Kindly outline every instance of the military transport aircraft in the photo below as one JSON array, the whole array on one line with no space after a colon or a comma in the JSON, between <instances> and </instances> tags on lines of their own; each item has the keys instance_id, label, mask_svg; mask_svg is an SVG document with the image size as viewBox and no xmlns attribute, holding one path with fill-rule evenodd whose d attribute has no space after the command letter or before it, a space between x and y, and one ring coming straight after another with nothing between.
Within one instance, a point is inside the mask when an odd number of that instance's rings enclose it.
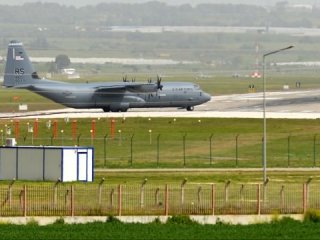
<instances>
[{"instance_id":1,"label":"military transport aircraft","mask_svg":"<svg viewBox=\"0 0 320 240\"><path fill-rule=\"evenodd\" d=\"M150 80L146 83L129 82L125 77L122 82L94 83L69 83L44 79L40 79L31 62L21 42L15 41L11 41L8 46L7 60L5 70L3 86L16 88L27 89L63 105L74 108L101 108L106 112L124 112L131 108L152 108L171 107L184 108L189 111L193 110L195 106L206 102L210 100L211 96L200 89L197 84L181 82L175 82L161 83L161 78L157 76L157 81L153 82Z\"/></svg>"}]
</instances>

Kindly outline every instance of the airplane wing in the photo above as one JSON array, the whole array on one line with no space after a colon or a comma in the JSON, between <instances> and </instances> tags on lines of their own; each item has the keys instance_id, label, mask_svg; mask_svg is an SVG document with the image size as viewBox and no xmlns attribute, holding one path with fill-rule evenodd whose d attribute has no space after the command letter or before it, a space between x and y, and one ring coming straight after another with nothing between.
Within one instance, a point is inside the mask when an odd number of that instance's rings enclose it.
<instances>
[{"instance_id":1,"label":"airplane wing","mask_svg":"<svg viewBox=\"0 0 320 240\"><path fill-rule=\"evenodd\" d=\"M149 92L156 92L158 89L157 85L153 83L146 83L148 84L140 83L129 83L121 85L104 86L100 86L96 88L95 93L97 94L116 93L124 93L125 91L138 93L139 92L144 92L142 93Z\"/></svg>"}]
</instances>

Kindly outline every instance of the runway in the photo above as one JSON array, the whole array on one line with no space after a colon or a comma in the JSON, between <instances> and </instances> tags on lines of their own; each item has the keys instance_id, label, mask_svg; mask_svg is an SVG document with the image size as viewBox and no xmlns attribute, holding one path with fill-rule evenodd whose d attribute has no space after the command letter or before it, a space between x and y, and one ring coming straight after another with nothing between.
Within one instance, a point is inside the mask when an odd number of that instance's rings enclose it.
<instances>
[{"instance_id":1,"label":"runway","mask_svg":"<svg viewBox=\"0 0 320 240\"><path fill-rule=\"evenodd\" d=\"M208 118L263 118L263 97L262 93L248 93L246 94L237 94L217 96L213 96L210 101L200 106L196 106L194 111L187 111L183 109L170 108L130 109L126 112L105 113L100 109L75 109L69 108L54 110L26 112L4 113L0 113L0 118L4 119L27 118L85 118L124 117L169 117ZM303 119L320 119L320 89L314 89L314 90L292 91L266 92L266 118L272 118Z\"/></svg>"}]
</instances>

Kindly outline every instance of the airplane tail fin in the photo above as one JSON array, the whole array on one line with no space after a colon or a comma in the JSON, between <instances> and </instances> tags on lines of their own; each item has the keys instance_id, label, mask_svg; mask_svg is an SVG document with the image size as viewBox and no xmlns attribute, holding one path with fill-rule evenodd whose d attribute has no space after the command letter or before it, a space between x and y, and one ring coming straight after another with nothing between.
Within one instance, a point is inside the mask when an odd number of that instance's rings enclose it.
<instances>
[{"instance_id":1,"label":"airplane tail fin","mask_svg":"<svg viewBox=\"0 0 320 240\"><path fill-rule=\"evenodd\" d=\"M32 83L39 78L33 67L31 62L26 52L25 51L22 43L17 41L11 41L8 46L7 58L6 63L4 78L3 86L8 87L13 87L21 85L27 85Z\"/></svg>"}]
</instances>

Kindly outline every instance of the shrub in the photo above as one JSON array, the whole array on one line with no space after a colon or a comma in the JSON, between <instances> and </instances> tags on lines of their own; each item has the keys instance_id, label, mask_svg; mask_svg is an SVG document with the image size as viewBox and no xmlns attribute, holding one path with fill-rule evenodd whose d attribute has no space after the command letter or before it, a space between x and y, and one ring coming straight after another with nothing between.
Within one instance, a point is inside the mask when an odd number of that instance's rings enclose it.
<instances>
[{"instance_id":1,"label":"shrub","mask_svg":"<svg viewBox=\"0 0 320 240\"><path fill-rule=\"evenodd\" d=\"M310 222L319 223L320 221L320 211L314 210L309 210L305 213L304 217L304 221L306 222Z\"/></svg>"},{"instance_id":2,"label":"shrub","mask_svg":"<svg viewBox=\"0 0 320 240\"><path fill-rule=\"evenodd\" d=\"M191 217L183 215L179 215L177 216L173 216L169 218L168 219L166 223L169 224L184 224L188 225L193 224L198 224L197 222L189 218Z\"/></svg>"},{"instance_id":3,"label":"shrub","mask_svg":"<svg viewBox=\"0 0 320 240\"><path fill-rule=\"evenodd\" d=\"M106 223L122 223L119 219L111 215L109 216L108 216L107 220L106 218Z\"/></svg>"},{"instance_id":4,"label":"shrub","mask_svg":"<svg viewBox=\"0 0 320 240\"><path fill-rule=\"evenodd\" d=\"M28 220L26 224L26 225L31 226L39 226L39 223L33 218L32 218Z\"/></svg>"},{"instance_id":5,"label":"shrub","mask_svg":"<svg viewBox=\"0 0 320 240\"><path fill-rule=\"evenodd\" d=\"M56 219L54 223L55 224L64 224L65 222L64 218L62 217L60 217Z\"/></svg>"},{"instance_id":6,"label":"shrub","mask_svg":"<svg viewBox=\"0 0 320 240\"><path fill-rule=\"evenodd\" d=\"M155 218L152 222L154 224L162 224L162 223L159 217Z\"/></svg>"},{"instance_id":7,"label":"shrub","mask_svg":"<svg viewBox=\"0 0 320 240\"><path fill-rule=\"evenodd\" d=\"M282 225L286 224L290 224L298 222L300 222L290 217L286 216L281 218L279 217L272 219L271 223L276 224L282 224Z\"/></svg>"}]
</instances>

